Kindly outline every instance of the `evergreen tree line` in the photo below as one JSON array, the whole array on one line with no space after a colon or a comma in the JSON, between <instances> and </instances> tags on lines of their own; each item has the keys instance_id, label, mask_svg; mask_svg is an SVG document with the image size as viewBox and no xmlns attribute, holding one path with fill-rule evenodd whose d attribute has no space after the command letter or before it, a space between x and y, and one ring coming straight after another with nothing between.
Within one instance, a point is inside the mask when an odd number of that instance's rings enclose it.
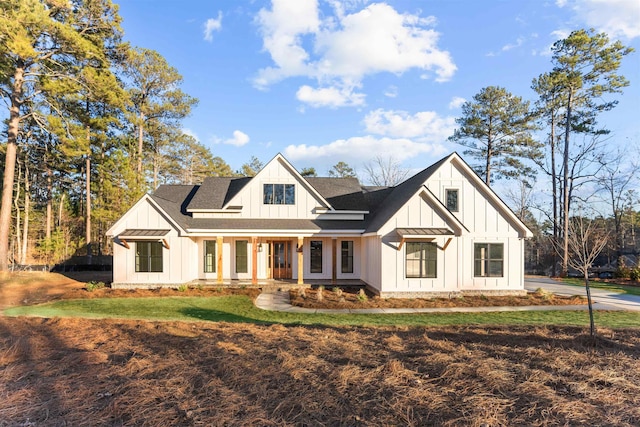
<instances>
[{"instance_id":1,"label":"evergreen tree line","mask_svg":"<svg viewBox=\"0 0 640 427\"><path fill-rule=\"evenodd\" d=\"M157 51L129 45L124 39L117 8L110 0L7 0L0 3L0 93L7 106L5 125L6 142L0 153L4 166L0 212L0 271L7 271L9 263L22 264L33 263L54 264L74 255L110 253L110 245L104 234L111 224L148 191L164 183L197 184L206 176L255 175L263 165L255 156L237 172L191 136L182 132L181 122L197 104L197 99L181 91L182 77ZM637 213L632 209L637 181L625 159L605 152L602 146L609 131L598 126L598 114L616 107L614 96L630 83L618 71L622 58L633 51L619 42L610 42L606 35L580 29L552 46L552 69L532 81L532 87L540 97L532 104L500 87L487 86L463 106L457 129L449 139L466 147L465 155L477 162L473 166L489 185L501 178L517 179L522 184L514 208L536 233L541 242L549 236L559 249L559 259L551 262L567 273L569 221L577 203L588 199L583 190L596 181L612 207L611 222L616 232L615 251L620 257L626 243L624 233L633 217L637 228ZM369 180L377 185L395 185L388 179L407 173L389 158L368 165ZM534 206L529 196L539 176L545 176L552 204ZM341 161L329 171L329 176L355 177L353 168ZM540 225L534 220L533 207L544 213L549 221ZM315 168L304 168L301 174L315 177Z\"/></svg>"},{"instance_id":2,"label":"evergreen tree line","mask_svg":"<svg viewBox=\"0 0 640 427\"><path fill-rule=\"evenodd\" d=\"M640 153L637 140L624 153L606 148L616 137L597 122L601 114L614 108L618 102L614 97L631 83L619 72L622 60L634 50L618 41L610 41L607 35L590 30L578 30L554 44L551 50L551 70L533 79L531 87L539 97L533 103L511 93L505 88L494 86L484 88L462 107L462 116L456 120L458 127L449 139L466 147L464 154L473 159L475 169L488 185L501 178L515 179L519 187L510 196L513 208L535 233L535 238L528 245L527 255L530 268L556 275L568 275L573 256L571 242L581 239L580 234L571 232L573 222L586 216L606 232L597 234L609 242L604 247L608 262L622 264L626 253L638 254L638 213L634 210L639 201L638 164L634 162ZM534 199L533 188L548 197ZM535 213L541 213L544 219L539 225ZM596 242L580 242L592 247Z\"/></svg>"}]
</instances>

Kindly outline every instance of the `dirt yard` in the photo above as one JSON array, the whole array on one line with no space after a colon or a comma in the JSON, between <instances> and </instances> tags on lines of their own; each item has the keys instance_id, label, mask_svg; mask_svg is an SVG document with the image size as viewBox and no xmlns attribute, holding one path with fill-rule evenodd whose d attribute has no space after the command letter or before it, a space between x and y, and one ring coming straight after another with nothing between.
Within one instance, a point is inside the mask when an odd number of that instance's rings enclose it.
<instances>
[{"instance_id":1,"label":"dirt yard","mask_svg":"<svg viewBox=\"0 0 640 427\"><path fill-rule=\"evenodd\" d=\"M640 425L640 329L599 330L600 338L595 344L586 336L587 328L563 327L341 327L128 321L114 320L9 318L0 316L0 426L206 426L287 426L291 425L362 426L399 425L477 426ZM79 294L96 295L103 291L86 292L81 284L48 277L48 282L17 285L23 292L7 291L8 286L0 286L0 297L6 306L5 296L30 302Z\"/></svg>"}]
</instances>

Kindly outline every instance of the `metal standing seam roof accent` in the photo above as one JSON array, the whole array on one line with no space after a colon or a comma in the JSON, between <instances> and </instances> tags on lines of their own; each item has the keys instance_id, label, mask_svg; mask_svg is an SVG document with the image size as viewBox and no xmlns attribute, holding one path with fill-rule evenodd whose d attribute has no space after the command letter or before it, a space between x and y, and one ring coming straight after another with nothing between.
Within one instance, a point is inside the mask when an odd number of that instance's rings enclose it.
<instances>
[{"instance_id":1,"label":"metal standing seam roof accent","mask_svg":"<svg viewBox=\"0 0 640 427\"><path fill-rule=\"evenodd\" d=\"M396 233L401 237L410 237L433 236L447 236L454 235L453 231L447 228L397 228Z\"/></svg>"},{"instance_id":2,"label":"metal standing seam roof accent","mask_svg":"<svg viewBox=\"0 0 640 427\"><path fill-rule=\"evenodd\" d=\"M119 238L129 238L133 237L138 238L161 238L167 235L171 231L167 229L127 229L118 235Z\"/></svg>"}]
</instances>

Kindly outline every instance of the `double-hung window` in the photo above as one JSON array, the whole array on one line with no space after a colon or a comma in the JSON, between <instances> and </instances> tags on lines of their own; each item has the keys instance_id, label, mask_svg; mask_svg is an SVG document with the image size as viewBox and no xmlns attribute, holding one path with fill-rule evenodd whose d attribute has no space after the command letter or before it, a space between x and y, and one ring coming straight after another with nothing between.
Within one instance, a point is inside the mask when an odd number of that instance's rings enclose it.
<instances>
[{"instance_id":1,"label":"double-hung window","mask_svg":"<svg viewBox=\"0 0 640 427\"><path fill-rule=\"evenodd\" d=\"M322 256L322 241L310 241L310 273L322 273L322 265L323 261Z\"/></svg>"},{"instance_id":2,"label":"double-hung window","mask_svg":"<svg viewBox=\"0 0 640 427\"><path fill-rule=\"evenodd\" d=\"M504 251L504 245L501 243L474 243L474 277L503 277Z\"/></svg>"},{"instance_id":3,"label":"double-hung window","mask_svg":"<svg viewBox=\"0 0 640 427\"><path fill-rule=\"evenodd\" d=\"M431 242L406 242L406 278L433 278L437 277L437 247L435 243Z\"/></svg>"},{"instance_id":4,"label":"double-hung window","mask_svg":"<svg viewBox=\"0 0 640 427\"><path fill-rule=\"evenodd\" d=\"M135 248L135 272L163 272L163 246L161 242L151 241L137 241Z\"/></svg>"},{"instance_id":5,"label":"double-hung window","mask_svg":"<svg viewBox=\"0 0 640 427\"><path fill-rule=\"evenodd\" d=\"M248 241L244 240L236 240L235 245L236 273L248 273Z\"/></svg>"},{"instance_id":6,"label":"double-hung window","mask_svg":"<svg viewBox=\"0 0 640 427\"><path fill-rule=\"evenodd\" d=\"M353 241L341 241L341 273L353 273Z\"/></svg>"},{"instance_id":7,"label":"double-hung window","mask_svg":"<svg viewBox=\"0 0 640 427\"><path fill-rule=\"evenodd\" d=\"M204 243L204 273L216 273L216 241L206 240Z\"/></svg>"},{"instance_id":8,"label":"double-hung window","mask_svg":"<svg viewBox=\"0 0 640 427\"><path fill-rule=\"evenodd\" d=\"M263 204L274 204L295 205L295 184L263 184Z\"/></svg>"}]
</instances>

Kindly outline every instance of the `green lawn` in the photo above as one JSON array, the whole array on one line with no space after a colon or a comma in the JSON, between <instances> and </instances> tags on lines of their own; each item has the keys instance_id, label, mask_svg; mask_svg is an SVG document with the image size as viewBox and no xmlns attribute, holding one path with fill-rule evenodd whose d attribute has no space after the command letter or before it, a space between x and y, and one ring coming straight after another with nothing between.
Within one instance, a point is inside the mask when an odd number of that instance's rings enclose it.
<instances>
[{"instance_id":1,"label":"green lawn","mask_svg":"<svg viewBox=\"0 0 640 427\"><path fill-rule=\"evenodd\" d=\"M589 283L591 288L603 289L605 290L633 295L640 295L640 286L630 286L594 281L590 281ZM584 279L572 278L561 278L562 282L570 285L577 286L584 288Z\"/></svg>"},{"instance_id":2,"label":"green lawn","mask_svg":"<svg viewBox=\"0 0 640 427\"><path fill-rule=\"evenodd\" d=\"M10 316L72 317L194 321L214 321L264 323L342 325L405 325L410 326L431 325L486 324L533 324L588 325L588 315L586 311L547 311L480 313L416 314L304 314L264 311L254 306L250 298L243 296L225 296L223 297L175 297L153 298L116 298L63 300L41 305L17 307L5 310L4 314ZM640 313L622 312L596 312L596 324L600 326L615 327L640 327Z\"/></svg>"}]
</instances>

